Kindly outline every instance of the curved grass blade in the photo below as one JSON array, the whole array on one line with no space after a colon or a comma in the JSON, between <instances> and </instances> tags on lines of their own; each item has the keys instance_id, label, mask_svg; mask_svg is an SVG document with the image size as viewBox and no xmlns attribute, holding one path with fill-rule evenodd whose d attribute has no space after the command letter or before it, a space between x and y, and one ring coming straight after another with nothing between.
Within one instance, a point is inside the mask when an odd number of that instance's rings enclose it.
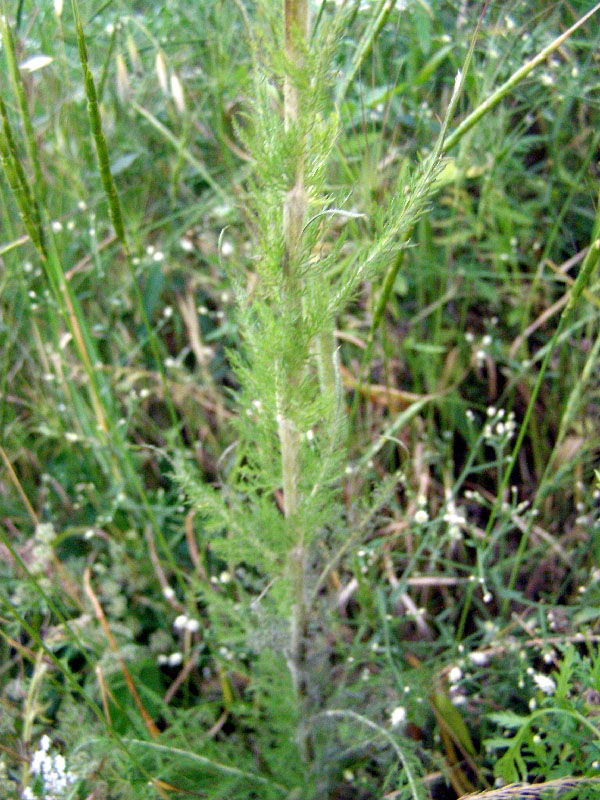
<instances>
[{"instance_id":1,"label":"curved grass blade","mask_svg":"<svg viewBox=\"0 0 600 800\"><path fill-rule=\"evenodd\" d=\"M403 767L410 787L413 800L423 800L424 796L418 776L414 772L411 762L402 749L395 738L389 731L365 717L351 710L326 710L317 715L317 717L333 718L344 719L342 718L352 719L364 726L368 727L375 731L390 743Z\"/></svg>"},{"instance_id":2,"label":"curved grass blade","mask_svg":"<svg viewBox=\"0 0 600 800\"><path fill-rule=\"evenodd\" d=\"M283 795L288 796L289 789L281 784L264 777L214 760L196 753L171 746L164 745L154 742L135 739L126 739L127 742L192 760L217 771L248 780L272 788L279 790Z\"/></svg>"},{"instance_id":3,"label":"curved grass blade","mask_svg":"<svg viewBox=\"0 0 600 800\"><path fill-rule=\"evenodd\" d=\"M497 106L499 102L534 69L560 47L568 38L600 9L600 3L598 3L562 34L552 41L548 46L544 48L533 58L520 68L470 114L466 117L446 140L444 144L444 152L448 151L454 147L466 133L474 127L480 119Z\"/></svg>"},{"instance_id":4,"label":"curved grass blade","mask_svg":"<svg viewBox=\"0 0 600 800\"><path fill-rule=\"evenodd\" d=\"M161 122L149 111L138 104L133 100L130 105L142 116L163 136L166 141L174 147L183 159L185 159L198 173L208 186L226 202L231 202L230 198L225 191L214 179L201 161L194 157L187 147Z\"/></svg>"}]
</instances>

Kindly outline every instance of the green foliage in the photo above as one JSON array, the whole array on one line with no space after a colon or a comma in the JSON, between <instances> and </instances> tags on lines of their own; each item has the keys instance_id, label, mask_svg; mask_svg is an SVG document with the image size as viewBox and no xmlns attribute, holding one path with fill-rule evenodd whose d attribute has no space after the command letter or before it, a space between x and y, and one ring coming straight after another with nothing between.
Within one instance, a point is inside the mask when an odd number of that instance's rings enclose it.
<instances>
[{"instance_id":1,"label":"green foliage","mask_svg":"<svg viewBox=\"0 0 600 800\"><path fill-rule=\"evenodd\" d=\"M505 782L527 780L533 765L547 781L575 774L591 774L600 754L600 743L597 727L587 718L588 700L596 692L598 655L582 657L571 644L563 650L558 672L536 681L545 691L539 690L530 702L531 714L520 715L509 712L501 712L490 715L490 719L498 726L505 729L505 737L488 739L485 744L490 751L505 751L496 763L495 774ZM579 788L577 796L593 797L594 788Z\"/></svg>"}]
</instances>

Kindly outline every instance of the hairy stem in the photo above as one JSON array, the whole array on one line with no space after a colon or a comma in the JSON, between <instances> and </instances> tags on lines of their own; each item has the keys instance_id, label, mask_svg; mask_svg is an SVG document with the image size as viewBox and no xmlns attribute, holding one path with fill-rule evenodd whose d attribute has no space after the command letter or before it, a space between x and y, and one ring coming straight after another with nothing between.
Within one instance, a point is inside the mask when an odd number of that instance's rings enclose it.
<instances>
[{"instance_id":1,"label":"hairy stem","mask_svg":"<svg viewBox=\"0 0 600 800\"><path fill-rule=\"evenodd\" d=\"M285 354L281 365L279 433L281 452L285 515L293 529L295 545L291 552L289 566L293 595L293 605L289 662L298 699L302 705L306 698L306 648L307 614L304 580L306 553L304 525L300 517L301 435L292 417L294 399L304 365L291 358L287 364ZM303 140L298 149L293 184L287 192L284 200L283 217L285 252L283 264L283 304L284 318L293 336L302 324L301 236L307 219L308 200L305 185L305 145ZM284 84L284 119L286 132L292 132L300 123L302 108L302 94L298 79L304 66L304 54L309 35L309 0L284 0L285 50L288 66ZM301 725L300 745L304 759L309 762L312 756L309 737Z\"/></svg>"}]
</instances>

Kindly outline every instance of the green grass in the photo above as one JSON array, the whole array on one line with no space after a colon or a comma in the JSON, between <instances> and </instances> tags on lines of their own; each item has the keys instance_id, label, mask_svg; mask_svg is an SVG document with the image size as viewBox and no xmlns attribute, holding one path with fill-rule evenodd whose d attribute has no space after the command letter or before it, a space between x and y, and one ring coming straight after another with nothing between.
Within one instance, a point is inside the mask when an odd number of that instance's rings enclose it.
<instances>
[{"instance_id":1,"label":"green grass","mask_svg":"<svg viewBox=\"0 0 600 800\"><path fill-rule=\"evenodd\" d=\"M45 733L76 777L63 797L350 798L457 798L514 782L551 782L546 796L593 798L597 787L567 781L600 776L596 696L600 689L598 560L600 556L598 381L598 15L593 16L558 45L555 41L591 9L589 4L501 3L487 9L467 63L480 11L449 2L344 4L338 41L325 42L337 10L331 2L313 9L313 49L297 75L277 49L282 9L209 0L152 5L80 2L80 31L69 6L58 20L52 5L23 2L3 5L0 220L0 794L8 800L44 793L30 761ZM308 223L296 242L282 207L300 159L311 193ZM283 130L283 75L288 71L304 91L303 135ZM54 61L32 73L17 65L41 53ZM169 87L172 73L183 85L185 107L179 110ZM310 431L310 437L286 440L281 408L293 431ZM464 82L447 117L457 71L464 69ZM165 61L168 94L160 85L156 57ZM392 728L391 713L400 706L407 718ZM290 645L289 618L304 633ZM339 356L341 384L327 367Z\"/></svg>"}]
</instances>

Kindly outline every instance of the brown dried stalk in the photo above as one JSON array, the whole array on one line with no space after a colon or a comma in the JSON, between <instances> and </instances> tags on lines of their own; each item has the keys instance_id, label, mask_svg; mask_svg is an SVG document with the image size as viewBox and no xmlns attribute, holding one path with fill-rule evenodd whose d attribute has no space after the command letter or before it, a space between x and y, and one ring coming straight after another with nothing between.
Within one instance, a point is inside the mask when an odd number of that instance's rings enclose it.
<instances>
[{"instance_id":1,"label":"brown dried stalk","mask_svg":"<svg viewBox=\"0 0 600 800\"><path fill-rule=\"evenodd\" d=\"M85 590L92 603L94 610L99 621L104 630L111 648L117 657L127 685L136 705L137 706L152 737L156 739L160 736L160 732L144 705L130 672L122 656L117 642L107 620L101 605L91 585L91 569L87 567L84 574L84 584Z\"/></svg>"},{"instance_id":2,"label":"brown dried stalk","mask_svg":"<svg viewBox=\"0 0 600 800\"><path fill-rule=\"evenodd\" d=\"M600 778L588 777L567 777L536 784L518 783L511 784L497 789L463 795L459 800L520 800L520 798L527 798L538 797L543 793L547 791L558 791L562 789L570 789L585 783L600 782Z\"/></svg>"}]
</instances>

